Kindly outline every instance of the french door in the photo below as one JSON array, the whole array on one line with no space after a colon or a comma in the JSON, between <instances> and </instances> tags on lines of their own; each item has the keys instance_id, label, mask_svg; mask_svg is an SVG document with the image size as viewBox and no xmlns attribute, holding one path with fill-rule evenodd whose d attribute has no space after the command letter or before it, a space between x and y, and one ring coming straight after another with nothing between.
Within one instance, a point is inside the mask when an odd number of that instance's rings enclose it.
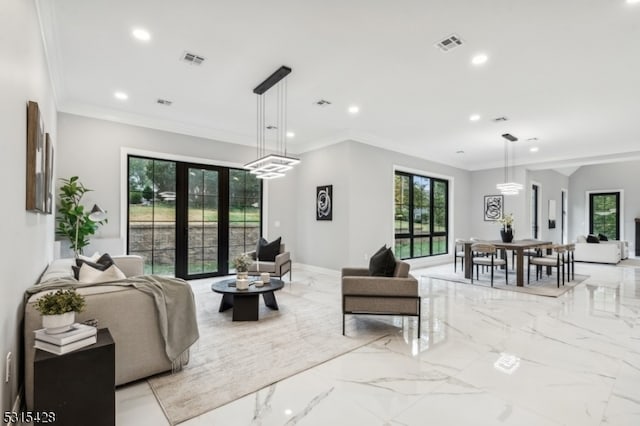
<instances>
[{"instance_id":1,"label":"french door","mask_svg":"<svg viewBox=\"0 0 640 426\"><path fill-rule=\"evenodd\" d=\"M227 210L227 198L220 189L226 185L223 181L229 175L218 167L178 163L177 167L176 230L176 276L183 278L196 278L216 275L220 272L227 272L225 265L219 260L228 258L227 244L222 244L221 235L226 235L228 229L225 225L229 217L224 217Z\"/></svg>"},{"instance_id":2,"label":"french door","mask_svg":"<svg viewBox=\"0 0 640 426\"><path fill-rule=\"evenodd\" d=\"M261 182L245 170L206 165L130 156L128 160L129 183L128 234L128 253L142 255L145 262L145 273L169 275L187 279L200 278L227 274L231 271L230 260L236 255L253 249L261 233Z\"/></svg>"}]
</instances>

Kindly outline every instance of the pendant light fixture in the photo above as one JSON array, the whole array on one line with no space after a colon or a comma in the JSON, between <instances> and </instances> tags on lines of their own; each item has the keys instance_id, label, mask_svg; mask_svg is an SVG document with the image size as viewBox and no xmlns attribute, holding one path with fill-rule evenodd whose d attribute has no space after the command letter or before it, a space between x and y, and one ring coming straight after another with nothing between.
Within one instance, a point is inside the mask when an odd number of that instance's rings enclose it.
<instances>
[{"instance_id":1,"label":"pendant light fixture","mask_svg":"<svg viewBox=\"0 0 640 426\"><path fill-rule=\"evenodd\" d=\"M513 172L509 165L509 145L518 140L516 137L508 133L506 133L501 136L505 139L504 146L504 183L499 183L495 186L503 195L515 195L519 194L519 191L523 189L523 185L519 183L512 181L513 177ZM514 151L511 149L512 158L511 159L512 167L514 162Z\"/></svg>"},{"instance_id":2,"label":"pendant light fixture","mask_svg":"<svg viewBox=\"0 0 640 426\"><path fill-rule=\"evenodd\" d=\"M285 176L285 172L292 169L300 160L287 155L286 141L287 137L287 85L286 78L292 71L290 67L282 66L273 73L253 90L256 95L257 126L256 131L257 159L243 166L260 179L271 179ZM275 121L267 123L265 92L274 87L277 97L276 102ZM274 139L275 148L270 154L267 150L267 139ZM267 133L276 135L272 138L267 138Z\"/></svg>"}]
</instances>

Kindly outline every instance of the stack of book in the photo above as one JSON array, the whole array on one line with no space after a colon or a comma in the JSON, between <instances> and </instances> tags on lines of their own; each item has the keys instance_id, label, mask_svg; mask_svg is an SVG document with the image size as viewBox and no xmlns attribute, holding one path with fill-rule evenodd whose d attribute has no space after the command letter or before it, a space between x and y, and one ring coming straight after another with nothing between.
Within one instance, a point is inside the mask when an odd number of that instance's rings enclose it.
<instances>
[{"instance_id":1,"label":"stack of book","mask_svg":"<svg viewBox=\"0 0 640 426\"><path fill-rule=\"evenodd\" d=\"M76 323L66 332L55 334L47 334L45 329L35 330L35 348L59 355L67 353L95 343L97 340L97 328L90 326Z\"/></svg>"}]
</instances>

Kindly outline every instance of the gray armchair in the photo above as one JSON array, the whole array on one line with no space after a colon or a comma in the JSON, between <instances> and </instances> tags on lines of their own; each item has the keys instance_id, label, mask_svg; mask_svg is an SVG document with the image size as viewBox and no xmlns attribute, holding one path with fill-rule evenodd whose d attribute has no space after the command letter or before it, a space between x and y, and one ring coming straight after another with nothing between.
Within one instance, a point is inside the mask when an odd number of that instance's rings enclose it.
<instances>
[{"instance_id":1,"label":"gray armchair","mask_svg":"<svg viewBox=\"0 0 640 426\"><path fill-rule=\"evenodd\" d=\"M267 272L273 277L281 278L288 273L290 281L292 280L292 274L291 270L292 264L290 257L290 253L286 251L284 244L280 244L280 253L276 256L275 261L266 261L260 260L258 263L255 250L245 253L255 261L250 266L248 272L249 275L259 275L260 273Z\"/></svg>"},{"instance_id":2,"label":"gray armchair","mask_svg":"<svg viewBox=\"0 0 640 426\"><path fill-rule=\"evenodd\" d=\"M418 316L418 337L420 337L421 305L418 282L409 272L410 266L407 262L397 261L393 277L369 276L368 268L342 268L342 309L343 317L342 326L343 336L345 332L345 314L371 315Z\"/></svg>"}]
</instances>

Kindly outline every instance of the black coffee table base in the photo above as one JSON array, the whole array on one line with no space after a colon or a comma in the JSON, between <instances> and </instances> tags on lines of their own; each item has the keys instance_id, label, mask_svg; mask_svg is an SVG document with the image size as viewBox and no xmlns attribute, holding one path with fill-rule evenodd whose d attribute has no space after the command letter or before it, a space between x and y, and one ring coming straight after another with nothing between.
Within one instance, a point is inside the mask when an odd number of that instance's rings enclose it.
<instances>
[{"instance_id":1,"label":"black coffee table base","mask_svg":"<svg viewBox=\"0 0 640 426\"><path fill-rule=\"evenodd\" d=\"M266 306L272 310L279 310L274 292L283 288L284 284L280 279L271 278L270 282L260 287L255 286L252 282L248 289L244 290L238 290L235 286L235 279L229 279L214 283L211 286L212 291L222 294L222 297L219 308L219 312L223 312L233 308L232 321L255 321L259 320L259 300L261 294Z\"/></svg>"},{"instance_id":2,"label":"black coffee table base","mask_svg":"<svg viewBox=\"0 0 640 426\"><path fill-rule=\"evenodd\" d=\"M259 303L259 294L235 295L226 293L228 294L223 294L219 309L219 313L227 310L233 308L232 321L258 321ZM273 292L269 292L267 293L262 293L265 305L273 310L279 310L275 296Z\"/></svg>"}]
</instances>

